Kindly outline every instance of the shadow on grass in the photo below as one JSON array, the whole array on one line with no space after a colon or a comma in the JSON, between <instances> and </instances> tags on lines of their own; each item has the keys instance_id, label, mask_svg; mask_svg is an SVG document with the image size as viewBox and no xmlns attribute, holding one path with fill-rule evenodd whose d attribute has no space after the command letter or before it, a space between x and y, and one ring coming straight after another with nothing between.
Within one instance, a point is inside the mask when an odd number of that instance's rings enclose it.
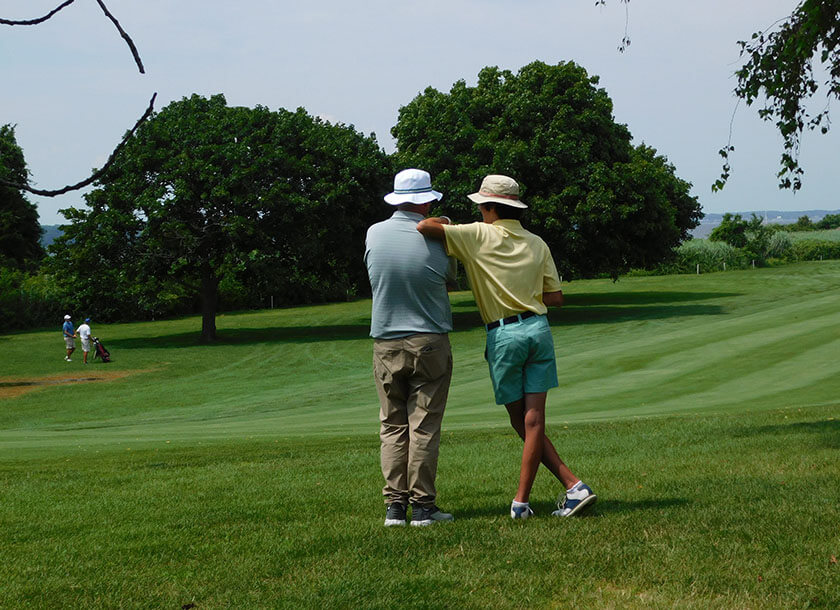
<instances>
[{"instance_id":1,"label":"shadow on grass","mask_svg":"<svg viewBox=\"0 0 840 610\"><path fill-rule=\"evenodd\" d=\"M589 324L606 324L623 321L665 319L683 317L724 315L725 311L721 306L696 304L698 305L675 305L628 307L565 307L561 310L551 310L548 315L552 325L559 326Z\"/></svg>"},{"instance_id":2,"label":"shadow on grass","mask_svg":"<svg viewBox=\"0 0 840 610\"><path fill-rule=\"evenodd\" d=\"M550 310L548 315L552 324L559 326L585 324L599 324L633 320L663 319L704 315L721 315L725 312L722 306L696 303L698 301L739 296L739 293L712 292L650 292L588 293L569 295L563 308ZM474 300L465 300L453 305L453 319L455 332L469 330L483 325Z\"/></svg>"},{"instance_id":3,"label":"shadow on grass","mask_svg":"<svg viewBox=\"0 0 840 610\"><path fill-rule=\"evenodd\" d=\"M557 326L585 324L599 324L633 320L663 319L703 315L723 315L723 308L715 305L691 304L676 304L738 295L730 293L661 292L617 293L571 295L568 300L568 305L560 310L550 310L549 317L552 323ZM363 323L347 325L299 326L223 329L218 331L218 339L211 345L236 345L266 343L309 343L313 342L369 339L369 321ZM198 328L193 332L188 332L150 337L115 339L108 342L108 347L125 348L164 348L193 347L200 344L200 334ZM454 332L463 332L482 327L483 323L472 299L455 303L453 314Z\"/></svg>"},{"instance_id":4,"label":"shadow on grass","mask_svg":"<svg viewBox=\"0 0 840 610\"><path fill-rule=\"evenodd\" d=\"M732 434L737 438L744 438L754 436L771 435L775 436L797 434L813 434L822 436L828 447L835 448L840 448L840 420L822 420L806 422L798 422L763 426L747 427L741 429Z\"/></svg>"},{"instance_id":5,"label":"shadow on grass","mask_svg":"<svg viewBox=\"0 0 840 610\"><path fill-rule=\"evenodd\" d=\"M643 292L619 292L597 293L574 293L565 295L566 306L572 307L602 305L639 305L681 303L742 296L742 293L708 292L694 292L656 291L645 291Z\"/></svg>"},{"instance_id":6,"label":"shadow on grass","mask_svg":"<svg viewBox=\"0 0 840 610\"><path fill-rule=\"evenodd\" d=\"M219 330L216 341L210 345L236 345L278 342L283 343L309 343L313 342L369 339L369 324L337 325L314 326L246 328L227 329ZM149 337L140 337L108 340L108 348L165 348L194 347L200 344L200 331L197 327L196 331Z\"/></svg>"},{"instance_id":7,"label":"shadow on grass","mask_svg":"<svg viewBox=\"0 0 840 610\"><path fill-rule=\"evenodd\" d=\"M593 506L574 518L589 518L612 514L619 514L640 511L653 511L668 508L684 506L691 503L690 499L680 498L665 498L630 501L615 499L607 499L600 498ZM506 514L505 508L500 508L499 502L494 504L460 511L456 515L456 519L481 519L489 517L499 516L500 512ZM556 504L547 502L531 502L532 507L535 512L536 517L550 517L552 512L557 509Z\"/></svg>"}]
</instances>

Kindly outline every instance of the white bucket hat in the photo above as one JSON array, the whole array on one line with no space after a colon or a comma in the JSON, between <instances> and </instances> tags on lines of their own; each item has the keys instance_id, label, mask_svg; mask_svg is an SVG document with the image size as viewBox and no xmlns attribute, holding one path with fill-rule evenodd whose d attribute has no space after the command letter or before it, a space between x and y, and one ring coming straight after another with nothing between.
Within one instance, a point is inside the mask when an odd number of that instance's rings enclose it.
<instances>
[{"instance_id":1,"label":"white bucket hat","mask_svg":"<svg viewBox=\"0 0 840 610\"><path fill-rule=\"evenodd\" d=\"M487 175L483 180L478 192L468 195L469 199L477 204L492 202L501 204L517 208L527 208L528 206L519 200L519 186L517 182L508 176L500 175Z\"/></svg>"},{"instance_id":2,"label":"white bucket hat","mask_svg":"<svg viewBox=\"0 0 840 610\"><path fill-rule=\"evenodd\" d=\"M71 318L71 316L69 315L65 315L64 318L64 320L70 320Z\"/></svg>"},{"instance_id":3,"label":"white bucket hat","mask_svg":"<svg viewBox=\"0 0 840 610\"><path fill-rule=\"evenodd\" d=\"M394 181L394 191L384 196L384 200L391 205L399 205L404 203L423 204L442 199L443 194L432 189L431 184L430 174L424 170L414 169L406 169L396 174Z\"/></svg>"}]
</instances>

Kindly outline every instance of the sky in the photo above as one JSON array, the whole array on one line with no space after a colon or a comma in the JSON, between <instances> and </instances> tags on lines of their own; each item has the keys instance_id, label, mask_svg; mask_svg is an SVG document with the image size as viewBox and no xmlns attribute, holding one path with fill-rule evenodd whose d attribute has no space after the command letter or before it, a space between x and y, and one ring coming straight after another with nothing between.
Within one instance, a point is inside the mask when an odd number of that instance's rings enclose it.
<instances>
[{"instance_id":1,"label":"sky","mask_svg":"<svg viewBox=\"0 0 840 610\"><path fill-rule=\"evenodd\" d=\"M801 150L805 186L797 193L778 189L776 175L783 142L772 124L757 118L757 107L736 106L734 72L740 64L737 43L791 13L795 0L707 0L703 2L635 0L627 6L617 0L596 7L594 0L374 0L356 3L334 0L238 0L104 0L136 44L147 73L139 73L127 45L94 0L78 0L48 21L36 26L0 26L0 124L14 124L36 188L55 189L81 181L103 164L120 139L143 113L153 92L157 92L156 110L193 93L208 96L222 92L230 105L294 109L300 107L329 121L351 125L364 134L373 133L387 153L396 150L390 133L400 108L429 86L447 92L458 79L473 85L481 68L494 65L513 72L536 59L549 64L572 60L596 76L613 101L615 121L628 125L636 143L647 143L669 158L679 177L690 182L706 214L740 211L840 209L839 134L806 133ZM6 0L0 4L0 18L17 19L39 18L60 4L60 0ZM42 225L63 223L59 209L84 206L80 192L53 198L29 197L37 205ZM711 185L722 171L718 151L728 140L732 122L733 174L723 192L712 194ZM627 25L631 43L625 53L617 51Z\"/></svg>"}]
</instances>

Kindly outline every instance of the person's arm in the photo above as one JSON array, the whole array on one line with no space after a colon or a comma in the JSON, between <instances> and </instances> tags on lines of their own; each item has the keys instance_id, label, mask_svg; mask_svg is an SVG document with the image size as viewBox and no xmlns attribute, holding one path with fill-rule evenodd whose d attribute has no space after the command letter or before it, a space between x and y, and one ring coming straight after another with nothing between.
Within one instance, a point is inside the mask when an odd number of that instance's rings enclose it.
<instances>
[{"instance_id":1,"label":"person's arm","mask_svg":"<svg viewBox=\"0 0 840 610\"><path fill-rule=\"evenodd\" d=\"M457 289L457 260L453 257L449 256L448 259L448 267L446 276L445 280L446 286L448 291L453 291Z\"/></svg>"},{"instance_id":2,"label":"person's arm","mask_svg":"<svg viewBox=\"0 0 840 610\"><path fill-rule=\"evenodd\" d=\"M562 291L548 292L544 292L542 296L543 296L543 302L546 306L555 307L561 307L564 303L564 299Z\"/></svg>"},{"instance_id":3,"label":"person's arm","mask_svg":"<svg viewBox=\"0 0 840 610\"><path fill-rule=\"evenodd\" d=\"M432 217L426 218L418 223L417 230L423 235L428 238L443 241L445 240L445 231L442 225L451 224L451 220L447 217L444 216L440 217Z\"/></svg>"}]
</instances>

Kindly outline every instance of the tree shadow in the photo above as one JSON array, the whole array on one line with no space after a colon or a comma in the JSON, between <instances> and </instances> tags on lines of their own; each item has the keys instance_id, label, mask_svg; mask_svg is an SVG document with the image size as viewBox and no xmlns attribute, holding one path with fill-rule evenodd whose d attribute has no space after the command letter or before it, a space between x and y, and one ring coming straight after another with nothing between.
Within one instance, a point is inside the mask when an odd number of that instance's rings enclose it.
<instances>
[{"instance_id":1,"label":"tree shadow","mask_svg":"<svg viewBox=\"0 0 840 610\"><path fill-rule=\"evenodd\" d=\"M299 326L289 327L272 326L257 328L246 328L224 329L218 331L216 341L209 345L243 345L265 343L307 343L329 341L360 340L369 339L370 328L369 323L352 325ZM194 347L200 345L200 332L196 331L164 335L153 337L136 337L108 340L108 348L173 348Z\"/></svg>"},{"instance_id":2,"label":"tree shadow","mask_svg":"<svg viewBox=\"0 0 840 610\"><path fill-rule=\"evenodd\" d=\"M569 296L563 309L550 309L549 318L554 325L598 324L632 320L662 319L703 315L720 315L724 313L722 306L697 304L668 304L737 296L733 293L667 292L621 292L619 293L577 294ZM369 339L369 318L363 318L357 324L333 325L270 326L258 328L219 329L217 340L211 345L241 345L265 343L310 343L315 342ZM200 332L196 331L152 337L138 337L109 340L108 347L123 348L165 348L192 347L200 345ZM463 299L452 304L454 332L463 332L484 326L473 299ZM300 318L305 322L305 313Z\"/></svg>"},{"instance_id":3,"label":"tree shadow","mask_svg":"<svg viewBox=\"0 0 840 610\"><path fill-rule=\"evenodd\" d=\"M724 315L725 311L722 306L696 304L698 305L674 305L629 307L625 306L619 307L564 307L561 311L553 310L549 312L548 317L552 324L558 326L589 324L601 324L637 320L666 319L683 317Z\"/></svg>"},{"instance_id":4,"label":"tree shadow","mask_svg":"<svg viewBox=\"0 0 840 610\"><path fill-rule=\"evenodd\" d=\"M566 306L573 307L599 305L638 305L661 304L682 302L703 301L713 299L742 296L741 293L677 291L652 291L634 292L628 291L626 292L591 293L574 293L565 295Z\"/></svg>"},{"instance_id":5,"label":"tree shadow","mask_svg":"<svg viewBox=\"0 0 840 610\"><path fill-rule=\"evenodd\" d=\"M786 435L792 433L804 433L822 435L827 447L840 448L840 420L834 419L832 420L821 420L805 422L795 422L787 424L778 424L762 426L746 427L734 432L733 436L737 438L766 435Z\"/></svg>"},{"instance_id":6,"label":"tree shadow","mask_svg":"<svg viewBox=\"0 0 840 610\"><path fill-rule=\"evenodd\" d=\"M566 304L560 309L550 309L548 315L552 324L557 326L587 324L599 324L633 320L663 319L704 315L722 315L724 311L723 306L697 303L699 301L740 296L740 293L710 292L647 291L642 292L579 293L566 296ZM480 316L475 309L476 305L474 300L462 300L453 305L453 320L456 332L484 326Z\"/></svg>"}]
</instances>

